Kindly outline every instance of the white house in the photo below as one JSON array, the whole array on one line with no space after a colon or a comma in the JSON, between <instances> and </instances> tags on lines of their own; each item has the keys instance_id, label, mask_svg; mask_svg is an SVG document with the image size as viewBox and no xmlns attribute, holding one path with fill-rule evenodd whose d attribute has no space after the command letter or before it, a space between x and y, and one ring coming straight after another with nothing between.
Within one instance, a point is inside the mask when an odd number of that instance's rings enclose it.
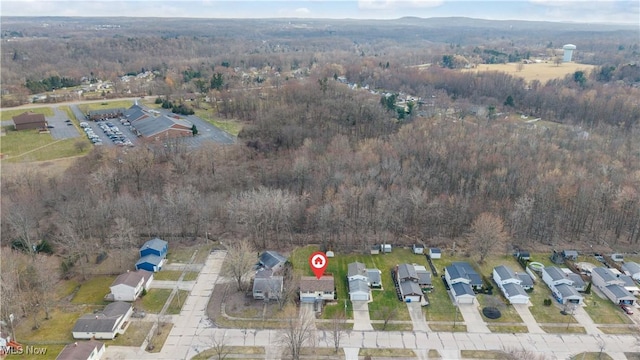
<instances>
[{"instance_id":1,"label":"white house","mask_svg":"<svg viewBox=\"0 0 640 360\"><path fill-rule=\"evenodd\" d=\"M625 280L622 275L616 274L608 268L599 267L592 270L592 283L599 289L615 304L633 305L637 299L625 288Z\"/></svg>"},{"instance_id":2,"label":"white house","mask_svg":"<svg viewBox=\"0 0 640 360\"><path fill-rule=\"evenodd\" d=\"M473 304L475 301L475 294L472 288L469 284L463 282L459 282L451 285L451 291L457 304Z\"/></svg>"},{"instance_id":3,"label":"white house","mask_svg":"<svg viewBox=\"0 0 640 360\"><path fill-rule=\"evenodd\" d=\"M492 274L494 280L503 293L504 295L511 304L527 304L529 300L529 297L521 285L522 281L520 277L508 267L501 265L494 268Z\"/></svg>"},{"instance_id":4,"label":"white house","mask_svg":"<svg viewBox=\"0 0 640 360\"><path fill-rule=\"evenodd\" d=\"M114 301L135 301L144 290L148 290L153 278L153 273L145 270L139 270L135 271L128 271L118 276L113 282L110 287L111 293L108 299Z\"/></svg>"},{"instance_id":5,"label":"white house","mask_svg":"<svg viewBox=\"0 0 640 360\"><path fill-rule=\"evenodd\" d=\"M319 301L330 301L334 300L335 294L335 284L333 276L329 275L324 275L319 279L314 276L303 276L300 281L300 301L308 303Z\"/></svg>"},{"instance_id":6,"label":"white house","mask_svg":"<svg viewBox=\"0 0 640 360\"><path fill-rule=\"evenodd\" d=\"M430 248L429 250L429 254L431 259L441 259L441 255L442 255L441 249L437 248Z\"/></svg>"},{"instance_id":7,"label":"white house","mask_svg":"<svg viewBox=\"0 0 640 360\"><path fill-rule=\"evenodd\" d=\"M638 263L632 262L625 262L621 267L625 274L632 277L635 281L640 281L640 266Z\"/></svg>"},{"instance_id":8,"label":"white house","mask_svg":"<svg viewBox=\"0 0 640 360\"><path fill-rule=\"evenodd\" d=\"M451 288L455 283L464 283L470 285L472 289L480 289L483 287L483 283L482 279L478 273L471 267L471 265L465 262L455 262L445 268L445 279Z\"/></svg>"},{"instance_id":9,"label":"white house","mask_svg":"<svg viewBox=\"0 0 640 360\"><path fill-rule=\"evenodd\" d=\"M357 277L356 279L352 279L348 281L349 289L349 296L351 301L366 301L370 300L370 293L369 286L366 280L361 279Z\"/></svg>"},{"instance_id":10,"label":"white house","mask_svg":"<svg viewBox=\"0 0 640 360\"><path fill-rule=\"evenodd\" d=\"M103 311L99 313L89 314L85 314L77 320L72 331L74 339L114 339L119 333L123 333L126 329L126 325L133 311L132 303L118 301L108 304Z\"/></svg>"},{"instance_id":11,"label":"white house","mask_svg":"<svg viewBox=\"0 0 640 360\"><path fill-rule=\"evenodd\" d=\"M583 304L583 297L573 286L562 283L551 288L551 290L555 298L562 304L568 304L566 303L575 304Z\"/></svg>"},{"instance_id":12,"label":"white house","mask_svg":"<svg viewBox=\"0 0 640 360\"><path fill-rule=\"evenodd\" d=\"M76 342L72 344L66 345L56 358L56 360L99 360L103 355L105 351L105 347L104 343L94 340L90 340L88 341L84 341Z\"/></svg>"},{"instance_id":13,"label":"white house","mask_svg":"<svg viewBox=\"0 0 640 360\"><path fill-rule=\"evenodd\" d=\"M402 298L406 302L421 302L422 300L423 294L421 289L417 282L409 281L399 282L399 286Z\"/></svg>"},{"instance_id":14,"label":"white house","mask_svg":"<svg viewBox=\"0 0 640 360\"><path fill-rule=\"evenodd\" d=\"M636 296L640 294L640 289L637 284L630 276L626 275L620 275L620 280L621 278L624 282L624 283L623 287L633 295Z\"/></svg>"},{"instance_id":15,"label":"white house","mask_svg":"<svg viewBox=\"0 0 640 360\"><path fill-rule=\"evenodd\" d=\"M253 284L252 293L255 300L277 300L282 297L283 287L283 276L274 276L272 270L262 268L258 271L256 273Z\"/></svg>"},{"instance_id":16,"label":"white house","mask_svg":"<svg viewBox=\"0 0 640 360\"><path fill-rule=\"evenodd\" d=\"M544 267L542 270L542 279L550 288L561 284L565 284L570 286L573 285L573 281L567 277L565 273L560 268L556 267Z\"/></svg>"},{"instance_id":17,"label":"white house","mask_svg":"<svg viewBox=\"0 0 640 360\"><path fill-rule=\"evenodd\" d=\"M584 292L586 290L586 286L587 286L585 282L582 278L581 275L571 272L567 273L567 277L572 281L572 285L576 290L580 292Z\"/></svg>"},{"instance_id":18,"label":"white house","mask_svg":"<svg viewBox=\"0 0 640 360\"><path fill-rule=\"evenodd\" d=\"M358 279L363 280L368 282L367 272L366 267L364 263L357 262L353 262L348 264L347 280L349 281Z\"/></svg>"}]
</instances>

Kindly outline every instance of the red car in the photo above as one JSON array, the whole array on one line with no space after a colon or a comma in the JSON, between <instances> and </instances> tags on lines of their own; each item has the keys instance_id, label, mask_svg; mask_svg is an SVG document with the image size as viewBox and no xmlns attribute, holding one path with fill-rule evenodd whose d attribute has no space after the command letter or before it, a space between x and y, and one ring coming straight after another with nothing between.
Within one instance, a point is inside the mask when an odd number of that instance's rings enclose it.
<instances>
[{"instance_id":1,"label":"red car","mask_svg":"<svg viewBox=\"0 0 640 360\"><path fill-rule=\"evenodd\" d=\"M633 312L630 307L626 306L628 305L623 305L621 304L620 306L621 308L626 314L631 315L633 314Z\"/></svg>"}]
</instances>

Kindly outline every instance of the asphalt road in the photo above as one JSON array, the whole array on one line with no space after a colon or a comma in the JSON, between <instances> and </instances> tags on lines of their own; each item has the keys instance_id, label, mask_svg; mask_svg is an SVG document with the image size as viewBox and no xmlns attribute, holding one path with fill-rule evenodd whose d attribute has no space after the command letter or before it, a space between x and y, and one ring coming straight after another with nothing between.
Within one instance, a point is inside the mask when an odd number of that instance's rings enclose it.
<instances>
[{"instance_id":1,"label":"asphalt road","mask_svg":"<svg viewBox=\"0 0 640 360\"><path fill-rule=\"evenodd\" d=\"M204 142L209 141L213 141L220 144L235 144L236 138L204 120L194 115L187 116L181 116L196 126L198 130L198 136L183 138L189 147L198 147ZM159 110L165 115L171 117L176 115L167 110Z\"/></svg>"},{"instance_id":2,"label":"asphalt road","mask_svg":"<svg viewBox=\"0 0 640 360\"><path fill-rule=\"evenodd\" d=\"M69 123L65 122L65 120L69 120L67 113L63 111L58 108L53 108L54 116L50 117L46 117L47 122L49 126L53 126L53 128L49 128L51 135L54 139L62 139L77 138L81 136L76 127Z\"/></svg>"}]
</instances>

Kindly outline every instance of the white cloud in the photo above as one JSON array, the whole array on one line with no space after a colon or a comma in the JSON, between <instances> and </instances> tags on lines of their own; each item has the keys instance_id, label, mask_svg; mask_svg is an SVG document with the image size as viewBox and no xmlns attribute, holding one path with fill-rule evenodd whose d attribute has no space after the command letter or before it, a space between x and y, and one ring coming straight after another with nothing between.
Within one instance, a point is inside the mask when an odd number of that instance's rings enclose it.
<instances>
[{"instance_id":1,"label":"white cloud","mask_svg":"<svg viewBox=\"0 0 640 360\"><path fill-rule=\"evenodd\" d=\"M358 8L366 10L376 10L408 8L421 8L436 7L442 5L444 1L442 0L358 0Z\"/></svg>"}]
</instances>

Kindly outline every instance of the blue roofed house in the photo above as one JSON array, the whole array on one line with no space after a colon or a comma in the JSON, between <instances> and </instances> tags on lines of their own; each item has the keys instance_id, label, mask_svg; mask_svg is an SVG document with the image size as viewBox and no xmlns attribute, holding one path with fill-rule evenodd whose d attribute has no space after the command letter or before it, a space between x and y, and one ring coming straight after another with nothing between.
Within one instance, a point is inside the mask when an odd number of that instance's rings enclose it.
<instances>
[{"instance_id":1,"label":"blue roofed house","mask_svg":"<svg viewBox=\"0 0 640 360\"><path fill-rule=\"evenodd\" d=\"M148 240L140 249L140 259L136 263L136 270L141 270L139 269L156 272L162 269L168 250L168 243L165 241L158 238Z\"/></svg>"}]
</instances>

